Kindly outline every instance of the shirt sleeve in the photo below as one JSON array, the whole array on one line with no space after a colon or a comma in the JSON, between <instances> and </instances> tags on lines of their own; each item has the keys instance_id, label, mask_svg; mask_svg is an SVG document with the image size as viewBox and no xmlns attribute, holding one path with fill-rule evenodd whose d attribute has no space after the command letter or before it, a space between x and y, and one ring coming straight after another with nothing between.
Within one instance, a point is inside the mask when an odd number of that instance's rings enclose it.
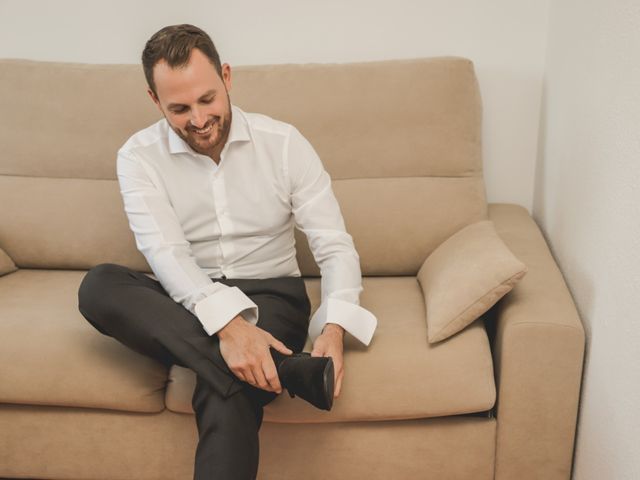
<instances>
[{"instance_id":1,"label":"shirt sleeve","mask_svg":"<svg viewBox=\"0 0 640 480\"><path fill-rule=\"evenodd\" d=\"M159 282L174 301L181 304L198 318L207 334L213 335L239 314L253 325L257 323L259 313L258 306L237 287L231 287L219 282L213 282L197 263L178 218L159 180L151 168L133 153L120 151L117 157L117 174L125 211L139 251L143 254Z\"/></svg>"},{"instance_id":2,"label":"shirt sleeve","mask_svg":"<svg viewBox=\"0 0 640 480\"><path fill-rule=\"evenodd\" d=\"M337 201L332 190L330 177L313 147L295 127L291 127L285 165L288 170L292 208L296 227L306 234L311 251L321 271L321 304L310 320L309 333L311 340L315 342L326 323L334 323L339 325L365 345L369 345L377 325L377 319L373 314L359 305L359 296L362 289L360 262L352 238L346 231L344 221Z\"/></svg>"}]
</instances>

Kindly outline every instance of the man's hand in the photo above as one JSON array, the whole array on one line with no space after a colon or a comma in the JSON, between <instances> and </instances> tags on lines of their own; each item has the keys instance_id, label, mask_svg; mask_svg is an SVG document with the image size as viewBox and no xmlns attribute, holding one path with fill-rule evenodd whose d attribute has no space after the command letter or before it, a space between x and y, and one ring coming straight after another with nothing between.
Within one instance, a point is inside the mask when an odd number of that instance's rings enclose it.
<instances>
[{"instance_id":1,"label":"man's hand","mask_svg":"<svg viewBox=\"0 0 640 480\"><path fill-rule=\"evenodd\" d=\"M220 348L223 358L231 370L239 379L264 390L281 393L282 389L274 362L269 350L270 346L284 354L290 355L294 352L266 331L249 323L239 314L217 333L220 341Z\"/></svg>"},{"instance_id":2,"label":"man's hand","mask_svg":"<svg viewBox=\"0 0 640 480\"><path fill-rule=\"evenodd\" d=\"M335 384L334 393L334 398L339 396L341 390L341 386L344 373L343 360L343 347L344 329L339 325L331 323L327 323L323 329L321 335L317 337L312 349L311 356L315 357L322 356L328 356L332 357L334 365Z\"/></svg>"}]
</instances>

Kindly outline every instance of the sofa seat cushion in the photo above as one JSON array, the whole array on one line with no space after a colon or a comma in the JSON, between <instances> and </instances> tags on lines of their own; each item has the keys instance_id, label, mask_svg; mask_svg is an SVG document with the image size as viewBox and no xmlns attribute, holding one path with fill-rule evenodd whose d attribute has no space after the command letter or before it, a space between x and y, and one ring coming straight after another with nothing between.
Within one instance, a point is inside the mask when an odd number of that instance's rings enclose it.
<instances>
[{"instance_id":1,"label":"sofa seat cushion","mask_svg":"<svg viewBox=\"0 0 640 480\"><path fill-rule=\"evenodd\" d=\"M16 271L17 267L13 261L6 253L1 247L0 250L0 276Z\"/></svg>"},{"instance_id":2,"label":"sofa seat cushion","mask_svg":"<svg viewBox=\"0 0 640 480\"><path fill-rule=\"evenodd\" d=\"M437 344L428 344L424 298L416 277L364 277L360 304L378 317L378 326L369 348L365 347L352 337L345 335L345 370L342 392L330 412L318 410L299 398L291 399L285 392L265 408L265 421L288 423L407 419L445 416L486 411L493 407L496 397L491 351L482 317L460 332ZM166 402L167 408L180 413L193 413L191 399L195 385L195 375L191 370L175 365L171 368ZM305 280L313 312L320 304L320 279ZM312 346L308 342L305 350L310 351Z\"/></svg>"},{"instance_id":3,"label":"sofa seat cushion","mask_svg":"<svg viewBox=\"0 0 640 480\"><path fill-rule=\"evenodd\" d=\"M21 269L0 278L0 403L88 407L143 412L158 412L164 409L164 392L168 375L167 369L159 363L127 348L114 339L100 333L79 313L77 291L86 271L44 270Z\"/></svg>"}]
</instances>

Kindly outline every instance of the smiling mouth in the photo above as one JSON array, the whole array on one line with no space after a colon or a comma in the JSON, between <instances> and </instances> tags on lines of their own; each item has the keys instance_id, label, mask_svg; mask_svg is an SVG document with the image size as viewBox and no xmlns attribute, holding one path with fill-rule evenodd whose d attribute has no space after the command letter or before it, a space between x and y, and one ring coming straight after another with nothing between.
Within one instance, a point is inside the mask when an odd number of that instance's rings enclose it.
<instances>
[{"instance_id":1,"label":"smiling mouth","mask_svg":"<svg viewBox=\"0 0 640 480\"><path fill-rule=\"evenodd\" d=\"M205 135L211 132L213 128L213 126L215 122L212 122L209 126L203 129L199 129L193 128L192 131L197 134L200 135Z\"/></svg>"}]
</instances>

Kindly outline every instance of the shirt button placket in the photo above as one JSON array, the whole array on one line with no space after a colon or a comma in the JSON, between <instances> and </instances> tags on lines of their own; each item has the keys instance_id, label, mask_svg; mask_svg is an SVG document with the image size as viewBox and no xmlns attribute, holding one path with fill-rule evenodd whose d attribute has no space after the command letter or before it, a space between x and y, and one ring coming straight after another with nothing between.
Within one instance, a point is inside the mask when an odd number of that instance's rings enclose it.
<instances>
[{"instance_id":1,"label":"shirt button placket","mask_svg":"<svg viewBox=\"0 0 640 480\"><path fill-rule=\"evenodd\" d=\"M215 172L213 181L214 185L213 188L216 213L220 229L220 245L221 259L220 266L222 275L226 275L225 269L227 261L230 257L233 251L233 244L227 243L226 238L232 231L232 227L229 219L228 212L226 189L223 172L219 169Z\"/></svg>"}]
</instances>

